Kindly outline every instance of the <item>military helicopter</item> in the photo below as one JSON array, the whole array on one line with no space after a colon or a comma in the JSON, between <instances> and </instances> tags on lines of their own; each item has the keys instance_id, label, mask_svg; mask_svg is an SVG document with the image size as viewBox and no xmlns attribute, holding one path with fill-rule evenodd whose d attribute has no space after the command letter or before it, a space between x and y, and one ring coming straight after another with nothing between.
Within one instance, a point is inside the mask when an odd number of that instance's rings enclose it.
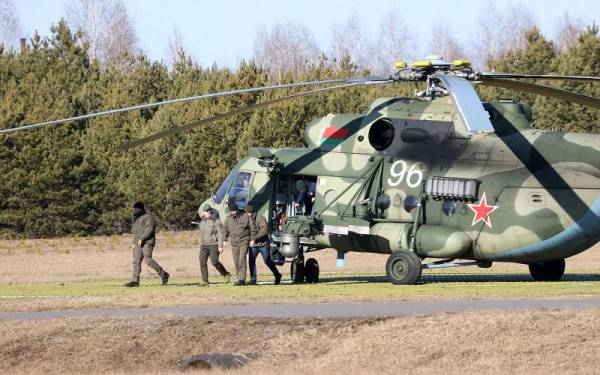
<instances>
[{"instance_id":1,"label":"military helicopter","mask_svg":"<svg viewBox=\"0 0 600 375\"><path fill-rule=\"evenodd\" d=\"M328 248L337 249L339 265L343 264L345 253L354 251L390 254L386 264L386 276L394 284L414 284L419 282L422 270L471 265L487 268L494 262L514 262L527 264L534 280L559 280L564 274L566 259L591 247L600 240L600 135L556 132L532 129L530 106L510 100L482 103L472 84L488 85L546 96L600 109L600 100L568 91L518 80L529 79L597 82L599 77L478 72L465 60L445 61L437 56L411 63L397 62L395 73L388 76L316 81L250 88L170 100L19 127L0 130L4 133L162 105L222 96L298 87L323 86L238 109L123 144L120 149L125 150L215 121L283 101L353 86L425 81L427 87L412 97L378 98L363 114L331 114L308 123L305 129L305 148L251 148L247 156L236 164L214 195L205 201L225 216L229 201L241 208L250 203L271 222L275 249L280 256L290 259L293 282L318 282L319 268L315 258L305 259L307 253ZM304 203L299 202L298 195L304 195Z\"/></svg>"}]
</instances>

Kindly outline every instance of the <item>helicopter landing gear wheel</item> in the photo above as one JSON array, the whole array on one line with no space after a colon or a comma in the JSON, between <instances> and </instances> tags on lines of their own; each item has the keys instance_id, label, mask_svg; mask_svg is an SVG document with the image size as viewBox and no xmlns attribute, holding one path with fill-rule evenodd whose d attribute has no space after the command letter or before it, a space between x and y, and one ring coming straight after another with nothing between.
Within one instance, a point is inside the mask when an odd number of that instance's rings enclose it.
<instances>
[{"instance_id":1,"label":"helicopter landing gear wheel","mask_svg":"<svg viewBox=\"0 0 600 375\"><path fill-rule=\"evenodd\" d=\"M530 273L534 280L539 281L557 281L561 279L564 274L565 268L565 263L564 259L559 260L542 262L530 263L529 266Z\"/></svg>"},{"instance_id":2,"label":"helicopter landing gear wheel","mask_svg":"<svg viewBox=\"0 0 600 375\"><path fill-rule=\"evenodd\" d=\"M301 258L297 258L292 261L290 270L292 283L297 284L303 283L304 281L305 275L305 271L304 260Z\"/></svg>"},{"instance_id":3,"label":"helicopter landing gear wheel","mask_svg":"<svg viewBox=\"0 0 600 375\"><path fill-rule=\"evenodd\" d=\"M389 281L396 285L412 285L417 283L421 276L421 261L415 253L410 251L397 251L390 255L386 263L386 273Z\"/></svg>"},{"instance_id":4,"label":"helicopter landing gear wheel","mask_svg":"<svg viewBox=\"0 0 600 375\"><path fill-rule=\"evenodd\" d=\"M306 262L304 267L305 279L306 283L318 283L319 281L319 265L316 259L312 258L309 258Z\"/></svg>"}]
</instances>

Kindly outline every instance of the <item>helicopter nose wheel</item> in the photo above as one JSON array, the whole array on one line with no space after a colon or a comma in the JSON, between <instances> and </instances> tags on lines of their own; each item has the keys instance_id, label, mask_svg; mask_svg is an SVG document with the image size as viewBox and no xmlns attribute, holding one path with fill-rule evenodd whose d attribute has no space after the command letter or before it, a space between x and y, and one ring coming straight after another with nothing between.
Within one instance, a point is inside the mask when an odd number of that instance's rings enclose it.
<instances>
[{"instance_id":1,"label":"helicopter nose wheel","mask_svg":"<svg viewBox=\"0 0 600 375\"><path fill-rule=\"evenodd\" d=\"M319 283L319 265L317 260L313 258L309 258L305 264L302 258L297 258L292 261L290 270L292 283L296 284L301 283Z\"/></svg>"},{"instance_id":2,"label":"helicopter nose wheel","mask_svg":"<svg viewBox=\"0 0 600 375\"><path fill-rule=\"evenodd\" d=\"M291 276L291 280L293 284L299 284L304 282L305 275L305 271L304 260L301 258L296 258L292 261L290 270Z\"/></svg>"},{"instance_id":3,"label":"helicopter nose wheel","mask_svg":"<svg viewBox=\"0 0 600 375\"><path fill-rule=\"evenodd\" d=\"M304 270L305 272L305 279L306 283L318 283L319 281L319 265L316 259L312 258L310 258L306 261Z\"/></svg>"},{"instance_id":4,"label":"helicopter nose wheel","mask_svg":"<svg viewBox=\"0 0 600 375\"><path fill-rule=\"evenodd\" d=\"M565 268L565 263L564 259L559 260L542 262L530 263L529 266L530 273L534 280L539 281L557 281L561 279L564 274Z\"/></svg>"},{"instance_id":5,"label":"helicopter nose wheel","mask_svg":"<svg viewBox=\"0 0 600 375\"><path fill-rule=\"evenodd\" d=\"M389 281L396 285L412 285L417 283L421 276L421 261L415 253L410 251L397 251L390 255L386 263L386 273Z\"/></svg>"}]
</instances>

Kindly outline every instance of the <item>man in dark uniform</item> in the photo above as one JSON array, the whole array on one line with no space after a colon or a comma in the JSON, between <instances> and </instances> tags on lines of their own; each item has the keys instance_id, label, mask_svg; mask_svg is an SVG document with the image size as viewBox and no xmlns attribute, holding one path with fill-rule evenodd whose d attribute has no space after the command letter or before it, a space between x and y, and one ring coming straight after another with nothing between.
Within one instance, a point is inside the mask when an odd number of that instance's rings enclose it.
<instances>
[{"instance_id":1,"label":"man in dark uniform","mask_svg":"<svg viewBox=\"0 0 600 375\"><path fill-rule=\"evenodd\" d=\"M314 182L302 179L296 182L296 188L298 192L298 195L295 201L296 208L303 207L303 214L309 217L312 213L312 208L314 204L316 195L316 183Z\"/></svg>"},{"instance_id":2,"label":"man in dark uniform","mask_svg":"<svg viewBox=\"0 0 600 375\"><path fill-rule=\"evenodd\" d=\"M238 286L245 285L246 275L246 255L250 242L254 242L256 234L256 229L253 221L241 210L237 207L234 201L230 200L228 206L230 212L226 218L223 227L223 239L228 241L231 247L233 259L236 270L237 281L234 285Z\"/></svg>"},{"instance_id":3,"label":"man in dark uniform","mask_svg":"<svg viewBox=\"0 0 600 375\"><path fill-rule=\"evenodd\" d=\"M141 263L143 259L147 265L155 270L162 280L162 285L167 285L169 278L169 273L164 270L152 257L153 249L155 245L156 223L152 214L146 212L143 202L137 202L133 205L134 213L134 221L132 229L133 239L133 273L132 280L124 285L127 287L138 287L141 270Z\"/></svg>"},{"instance_id":4,"label":"man in dark uniform","mask_svg":"<svg viewBox=\"0 0 600 375\"><path fill-rule=\"evenodd\" d=\"M279 285L282 277L271 257L270 250L269 227L267 220L261 215L254 212L253 206L247 205L244 210L254 223L257 231L256 237L254 242L250 244L249 255L249 261L250 279L249 284L254 285L257 283L257 278L256 259L259 253L261 254L265 264L273 274L275 278L275 285Z\"/></svg>"},{"instance_id":5,"label":"man in dark uniform","mask_svg":"<svg viewBox=\"0 0 600 375\"><path fill-rule=\"evenodd\" d=\"M205 205L198 210L201 220L199 225L200 239L200 248L199 257L201 276L202 280L198 286L204 286L208 285L208 270L207 261L210 256L211 263L225 279L225 283L228 283L230 279L230 274L219 260L219 256L223 251L223 233L222 224L218 217L215 215L212 206Z\"/></svg>"}]
</instances>

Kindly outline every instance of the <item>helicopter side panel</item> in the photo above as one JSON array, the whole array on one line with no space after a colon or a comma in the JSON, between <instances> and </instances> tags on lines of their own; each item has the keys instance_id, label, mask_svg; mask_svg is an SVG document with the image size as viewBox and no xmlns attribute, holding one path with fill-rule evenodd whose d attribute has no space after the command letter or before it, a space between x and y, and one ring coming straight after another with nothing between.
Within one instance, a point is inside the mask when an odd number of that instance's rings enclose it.
<instances>
[{"instance_id":1,"label":"helicopter side panel","mask_svg":"<svg viewBox=\"0 0 600 375\"><path fill-rule=\"evenodd\" d=\"M588 249L600 241L600 231L597 230L600 226L600 198L598 198L587 213L574 224L568 228L558 233L543 240L531 242L529 245L502 252L487 255L486 258L493 261L505 261L526 262L557 260L566 258L579 253Z\"/></svg>"},{"instance_id":2,"label":"helicopter side panel","mask_svg":"<svg viewBox=\"0 0 600 375\"><path fill-rule=\"evenodd\" d=\"M513 169L489 163L482 177L481 190L487 192L488 206L498 206L490 215L492 227L482 224L474 251L474 258L498 261L503 260L525 262L561 259L574 255L592 246L600 240L599 224L596 211L600 194L600 174L598 152L600 137L589 134L584 137L569 136L562 133L537 131L533 130L499 136L502 142L509 147L509 151L519 159L520 165ZM582 236L575 241L573 233L578 233ZM597 229L589 231L594 222Z\"/></svg>"}]
</instances>

